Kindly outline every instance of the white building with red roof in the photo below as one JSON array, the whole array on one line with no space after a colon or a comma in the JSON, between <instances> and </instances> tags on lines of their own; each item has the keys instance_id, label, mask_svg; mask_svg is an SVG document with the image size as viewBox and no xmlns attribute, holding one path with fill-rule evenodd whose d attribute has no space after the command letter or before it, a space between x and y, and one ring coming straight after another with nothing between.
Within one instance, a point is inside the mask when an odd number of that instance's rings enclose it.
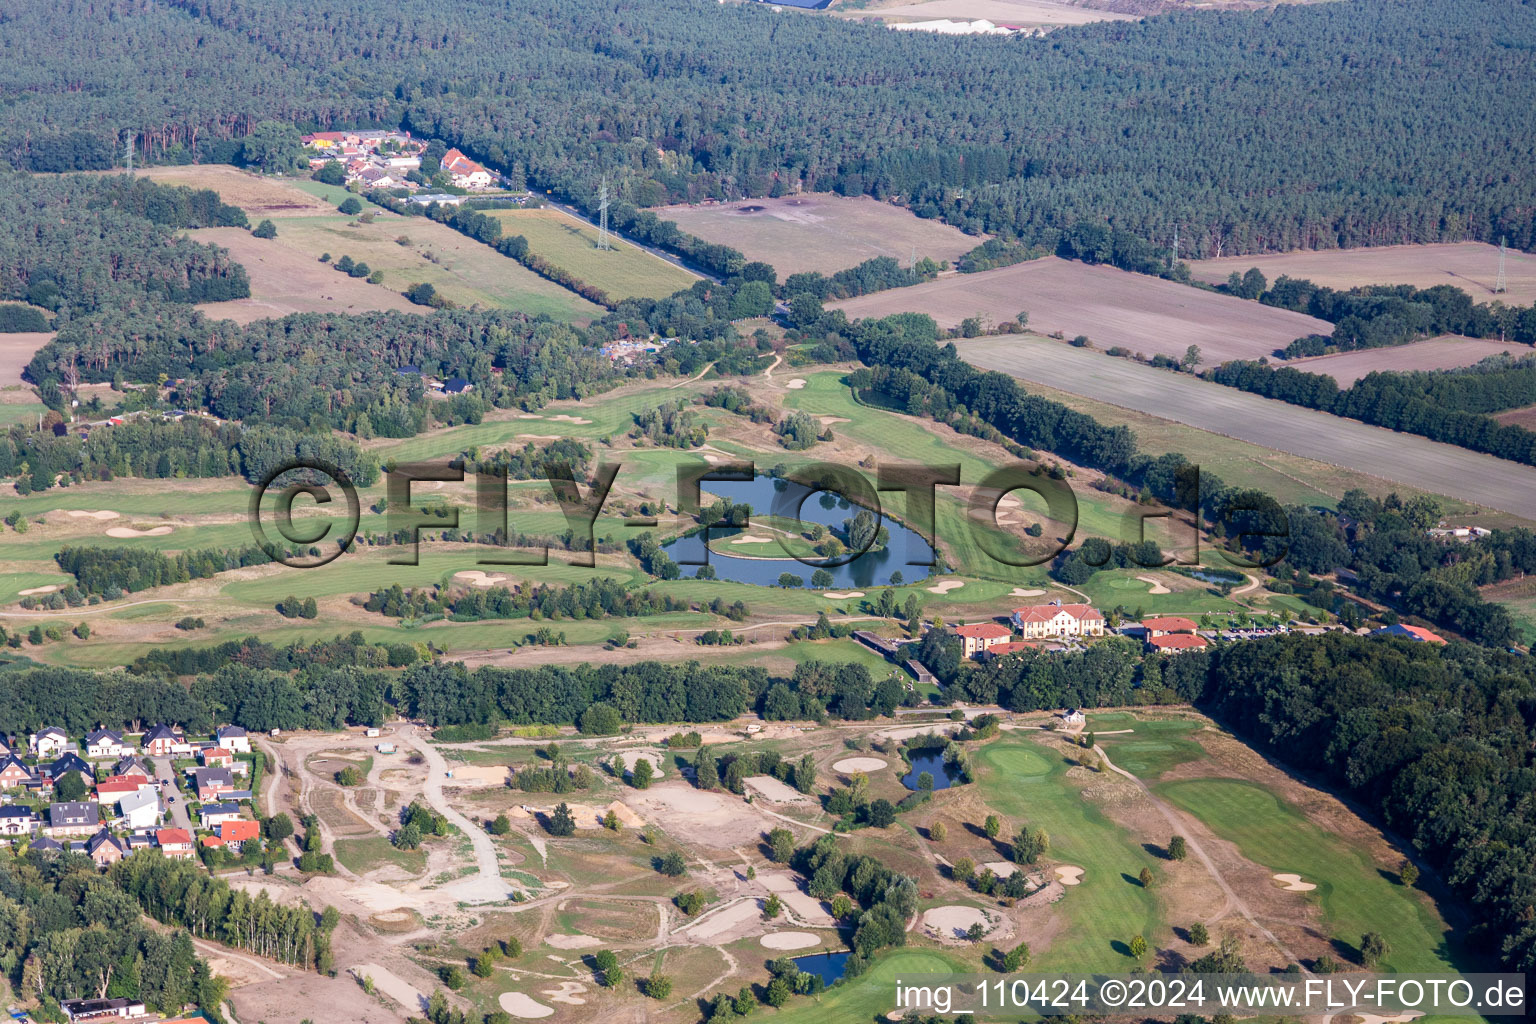
<instances>
[{"instance_id":1,"label":"white building with red roof","mask_svg":"<svg viewBox=\"0 0 1536 1024\"><path fill-rule=\"evenodd\" d=\"M1197 623L1187 618L1176 616L1159 616L1144 619L1141 624L1148 638L1177 633L1194 634L1197 630Z\"/></svg>"},{"instance_id":2,"label":"white building with red roof","mask_svg":"<svg viewBox=\"0 0 1536 1024\"><path fill-rule=\"evenodd\" d=\"M999 644L1009 641L1013 631L1006 626L993 622L987 622L970 625L961 625L953 627L952 632L963 641L965 657L974 657Z\"/></svg>"},{"instance_id":3,"label":"white building with red roof","mask_svg":"<svg viewBox=\"0 0 1536 1024\"><path fill-rule=\"evenodd\" d=\"M1103 636L1105 632L1106 621L1103 614L1088 604L1065 604L1055 602L1013 609L1012 618L1015 626L1026 640L1053 637Z\"/></svg>"},{"instance_id":4,"label":"white building with red roof","mask_svg":"<svg viewBox=\"0 0 1536 1024\"><path fill-rule=\"evenodd\" d=\"M494 178L486 168L470 159L457 149L448 149L440 161L440 168L450 176L454 186L467 189L486 188L494 184Z\"/></svg>"},{"instance_id":5,"label":"white building with red roof","mask_svg":"<svg viewBox=\"0 0 1536 1024\"><path fill-rule=\"evenodd\" d=\"M1200 636L1186 633L1167 633L1156 636L1148 635L1147 642L1148 646L1153 652L1170 653L1182 653L1187 651L1204 650L1207 646L1207 641Z\"/></svg>"}]
</instances>

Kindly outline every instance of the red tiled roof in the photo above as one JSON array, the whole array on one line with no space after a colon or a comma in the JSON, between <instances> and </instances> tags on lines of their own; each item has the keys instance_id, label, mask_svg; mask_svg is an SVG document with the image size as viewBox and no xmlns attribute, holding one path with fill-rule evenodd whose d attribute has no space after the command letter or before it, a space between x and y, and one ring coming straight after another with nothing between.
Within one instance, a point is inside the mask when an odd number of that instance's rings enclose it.
<instances>
[{"instance_id":1,"label":"red tiled roof","mask_svg":"<svg viewBox=\"0 0 1536 1024\"><path fill-rule=\"evenodd\" d=\"M980 624L956 626L955 633L963 637L983 639L1008 637L1012 635L1011 629L998 623L980 623Z\"/></svg>"},{"instance_id":2,"label":"red tiled roof","mask_svg":"<svg viewBox=\"0 0 1536 1024\"><path fill-rule=\"evenodd\" d=\"M226 842L236 842L259 838L260 826L258 822L251 820L237 820L222 822L217 829L219 837Z\"/></svg>"},{"instance_id":3,"label":"red tiled roof","mask_svg":"<svg viewBox=\"0 0 1536 1024\"><path fill-rule=\"evenodd\" d=\"M187 829L177 828L165 828L157 831L156 836L157 841L161 846L176 845L190 845L193 839Z\"/></svg>"},{"instance_id":4,"label":"red tiled roof","mask_svg":"<svg viewBox=\"0 0 1536 1024\"><path fill-rule=\"evenodd\" d=\"M1179 616L1161 616L1144 619L1142 625L1149 631L1194 633L1198 627L1195 621Z\"/></svg>"},{"instance_id":5,"label":"red tiled roof","mask_svg":"<svg viewBox=\"0 0 1536 1024\"><path fill-rule=\"evenodd\" d=\"M1403 628L1422 641L1440 644L1447 644L1446 640L1427 628L1404 624Z\"/></svg>"},{"instance_id":6,"label":"red tiled roof","mask_svg":"<svg viewBox=\"0 0 1536 1024\"><path fill-rule=\"evenodd\" d=\"M1066 612L1074 618L1083 621L1103 620L1104 616L1098 610L1087 604L1070 604L1056 605L1052 604L1017 608L1012 611L1023 622L1044 622L1053 620L1059 613Z\"/></svg>"},{"instance_id":7,"label":"red tiled roof","mask_svg":"<svg viewBox=\"0 0 1536 1024\"><path fill-rule=\"evenodd\" d=\"M1159 649L1204 649L1207 645L1207 641L1201 637L1187 634L1177 633L1162 636L1149 638L1148 643Z\"/></svg>"},{"instance_id":8,"label":"red tiled roof","mask_svg":"<svg viewBox=\"0 0 1536 1024\"><path fill-rule=\"evenodd\" d=\"M1044 646L1038 641L1010 641L992 645L988 650L992 655L1003 655L1015 653L1028 649L1035 649Z\"/></svg>"}]
</instances>

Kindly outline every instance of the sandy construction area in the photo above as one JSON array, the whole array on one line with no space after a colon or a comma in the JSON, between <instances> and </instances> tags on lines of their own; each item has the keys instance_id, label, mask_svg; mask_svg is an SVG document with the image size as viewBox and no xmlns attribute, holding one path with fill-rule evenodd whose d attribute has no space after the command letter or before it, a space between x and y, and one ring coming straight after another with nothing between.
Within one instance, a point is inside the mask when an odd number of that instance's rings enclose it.
<instances>
[{"instance_id":1,"label":"sandy construction area","mask_svg":"<svg viewBox=\"0 0 1536 1024\"><path fill-rule=\"evenodd\" d=\"M359 979L371 979L375 989L402 1005L412 1014L418 1014L427 1008L429 998L414 986L399 977L387 969L371 962L350 967L349 972Z\"/></svg>"},{"instance_id":2,"label":"sandy construction area","mask_svg":"<svg viewBox=\"0 0 1536 1024\"><path fill-rule=\"evenodd\" d=\"M761 872L758 879L769 891L777 894L785 906L803 923L812 926L830 926L835 923L830 912L830 905L818 900L802 891L795 876L787 872Z\"/></svg>"},{"instance_id":3,"label":"sandy construction area","mask_svg":"<svg viewBox=\"0 0 1536 1024\"><path fill-rule=\"evenodd\" d=\"M106 532L107 536L120 539L154 536L164 536L173 532L173 528L167 524L146 529L137 529L129 527L111 527Z\"/></svg>"},{"instance_id":4,"label":"sandy construction area","mask_svg":"<svg viewBox=\"0 0 1536 1024\"><path fill-rule=\"evenodd\" d=\"M515 1017L526 1019L539 1019L553 1015L555 1011L553 1007L540 1003L524 993L518 992L506 992L499 996L498 1003L503 1010Z\"/></svg>"},{"instance_id":5,"label":"sandy construction area","mask_svg":"<svg viewBox=\"0 0 1536 1024\"><path fill-rule=\"evenodd\" d=\"M698 791L683 782L655 786L646 790L636 790L626 794L626 803L648 820L656 821L664 830L697 837L708 845L726 849L739 844L757 842L765 829L763 819L754 813L745 813L740 799L709 791Z\"/></svg>"},{"instance_id":6,"label":"sandy construction area","mask_svg":"<svg viewBox=\"0 0 1536 1024\"><path fill-rule=\"evenodd\" d=\"M957 342L961 356L975 365L1118 406L1441 495L1450 496L1520 516L1530 516L1530 495L1536 492L1536 469L1451 446L1249 394L1199 379L1052 342L1004 337Z\"/></svg>"},{"instance_id":7,"label":"sandy construction area","mask_svg":"<svg viewBox=\"0 0 1536 1024\"><path fill-rule=\"evenodd\" d=\"M1041 0L928 0L924 2L847 12L844 16L852 18L878 17L884 20L917 21L940 19L970 20L985 19L995 23L1021 27L1048 27L1085 24L1105 20L1131 20L1133 15Z\"/></svg>"},{"instance_id":8,"label":"sandy construction area","mask_svg":"<svg viewBox=\"0 0 1536 1024\"><path fill-rule=\"evenodd\" d=\"M473 786L504 785L509 777L510 769L505 766L481 766L451 763L452 778L445 780L445 786Z\"/></svg>"},{"instance_id":9,"label":"sandy construction area","mask_svg":"<svg viewBox=\"0 0 1536 1024\"><path fill-rule=\"evenodd\" d=\"M725 906L705 916L684 930L683 934L693 941L707 941L736 930L741 926L761 919L761 901L755 898L748 898Z\"/></svg>"},{"instance_id":10,"label":"sandy construction area","mask_svg":"<svg viewBox=\"0 0 1536 1024\"><path fill-rule=\"evenodd\" d=\"M764 948L776 950L795 950L815 947L821 944L822 940L820 936L809 932L778 932L761 936L760 943Z\"/></svg>"},{"instance_id":11,"label":"sandy construction area","mask_svg":"<svg viewBox=\"0 0 1536 1024\"><path fill-rule=\"evenodd\" d=\"M743 252L749 260L761 260L774 266L781 280L796 272L817 271L827 275L882 255L908 264L914 247L918 256L951 261L978 245L984 239L968 235L938 220L920 218L902 208L866 197L846 198L820 192L788 197L744 200L719 205L676 205L655 209L656 215L705 240L729 245Z\"/></svg>"},{"instance_id":12,"label":"sandy construction area","mask_svg":"<svg viewBox=\"0 0 1536 1024\"><path fill-rule=\"evenodd\" d=\"M1274 880L1280 883L1285 890L1295 892L1306 892L1315 890L1317 886L1312 883L1304 881L1301 876L1293 873L1279 873L1272 876Z\"/></svg>"},{"instance_id":13,"label":"sandy construction area","mask_svg":"<svg viewBox=\"0 0 1536 1024\"><path fill-rule=\"evenodd\" d=\"M966 317L979 315L997 322L1012 320L1021 310L1029 313L1029 329L1044 334L1087 335L1098 350L1118 346L1150 356L1159 352L1179 359L1191 343L1200 347L1206 367L1232 359L1265 357L1299 337L1314 333L1331 334L1334 325L1313 317L1106 266L1094 266L1050 257L996 270L954 276L829 304L844 311L850 319L913 311L929 313L944 327L955 327Z\"/></svg>"},{"instance_id":14,"label":"sandy construction area","mask_svg":"<svg viewBox=\"0 0 1536 1024\"><path fill-rule=\"evenodd\" d=\"M552 933L545 936L543 940L546 944L557 949L570 950L576 950L595 947L602 944L602 940L594 936L558 933Z\"/></svg>"},{"instance_id":15,"label":"sandy construction area","mask_svg":"<svg viewBox=\"0 0 1536 1024\"><path fill-rule=\"evenodd\" d=\"M990 870L994 876L1001 878L1007 878L1019 870L1019 866L1011 862L1001 861L993 861L980 864L978 868Z\"/></svg>"},{"instance_id":16,"label":"sandy construction area","mask_svg":"<svg viewBox=\"0 0 1536 1024\"><path fill-rule=\"evenodd\" d=\"M23 332L19 333L0 333L0 387L23 384L22 371L38 351L54 337L53 332Z\"/></svg>"},{"instance_id":17,"label":"sandy construction area","mask_svg":"<svg viewBox=\"0 0 1536 1024\"><path fill-rule=\"evenodd\" d=\"M1304 372L1331 376L1342 389L1374 371L1393 371L1398 372L1440 370L1470 366L1495 355L1508 354L1517 357L1532 355L1534 350L1528 345L1494 340L1442 337L1404 345L1353 351L1288 362L1284 364Z\"/></svg>"},{"instance_id":18,"label":"sandy construction area","mask_svg":"<svg viewBox=\"0 0 1536 1024\"><path fill-rule=\"evenodd\" d=\"M772 802L782 803L802 802L808 800L805 795L772 776L753 776L743 780L744 787L759 796Z\"/></svg>"},{"instance_id":19,"label":"sandy construction area","mask_svg":"<svg viewBox=\"0 0 1536 1024\"><path fill-rule=\"evenodd\" d=\"M650 763L653 773L653 778L660 779L670 773L663 768L668 756L664 751L654 748L635 748L616 751L615 755L621 757L624 761L626 776L632 773L638 761L644 759Z\"/></svg>"},{"instance_id":20,"label":"sandy construction area","mask_svg":"<svg viewBox=\"0 0 1536 1024\"><path fill-rule=\"evenodd\" d=\"M1192 277L1212 283L1224 282L1232 272L1258 267L1271 283L1282 275L1312 280L1316 284L1341 289L1372 284L1406 284L1424 288L1448 283L1468 293L1476 303L1493 301L1498 265L1498 247L1474 241L1334 250L1302 250L1282 254L1226 257L1190 263ZM1529 304L1536 301L1536 255L1510 250L1506 254L1506 292L1496 296L1507 304Z\"/></svg>"},{"instance_id":21,"label":"sandy construction area","mask_svg":"<svg viewBox=\"0 0 1536 1024\"><path fill-rule=\"evenodd\" d=\"M540 990L541 994L549 998L551 1002L555 1002L570 1005L585 1005L586 1001L582 994L586 992L586 987L579 982L569 981L560 983L558 987Z\"/></svg>"},{"instance_id":22,"label":"sandy construction area","mask_svg":"<svg viewBox=\"0 0 1536 1024\"><path fill-rule=\"evenodd\" d=\"M980 924L984 929L989 929L989 922L985 913L978 908L960 905L952 905L929 909L923 914L922 921L925 928L934 936L944 939L955 939L964 938L968 930L974 925Z\"/></svg>"},{"instance_id":23,"label":"sandy construction area","mask_svg":"<svg viewBox=\"0 0 1536 1024\"><path fill-rule=\"evenodd\" d=\"M832 766L835 771L847 774L862 772L866 773L883 769L887 767L887 761L877 757L853 757L840 760Z\"/></svg>"}]
</instances>

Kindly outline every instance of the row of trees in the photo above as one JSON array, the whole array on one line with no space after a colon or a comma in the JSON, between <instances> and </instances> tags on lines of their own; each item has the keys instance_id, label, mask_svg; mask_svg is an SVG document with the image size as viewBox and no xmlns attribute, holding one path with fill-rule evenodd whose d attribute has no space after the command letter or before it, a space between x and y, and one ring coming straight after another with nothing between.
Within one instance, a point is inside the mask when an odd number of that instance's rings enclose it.
<instances>
[{"instance_id":1,"label":"row of trees","mask_svg":"<svg viewBox=\"0 0 1536 1024\"><path fill-rule=\"evenodd\" d=\"M404 591L398 583L370 594L364 608L396 618L419 618L443 614L457 621L475 621L485 619L592 619L641 616L695 610L694 603L649 589L631 589L611 578L605 577L563 586L536 584L512 588L505 587L449 589L438 588ZM740 617L747 617L743 606Z\"/></svg>"}]
</instances>

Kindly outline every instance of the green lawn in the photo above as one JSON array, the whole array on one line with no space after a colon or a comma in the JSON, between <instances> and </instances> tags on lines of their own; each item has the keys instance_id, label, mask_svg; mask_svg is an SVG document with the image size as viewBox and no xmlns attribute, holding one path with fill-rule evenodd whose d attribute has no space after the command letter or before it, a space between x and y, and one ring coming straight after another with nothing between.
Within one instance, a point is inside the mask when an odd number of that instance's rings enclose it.
<instances>
[{"instance_id":1,"label":"green lawn","mask_svg":"<svg viewBox=\"0 0 1536 1024\"><path fill-rule=\"evenodd\" d=\"M589 284L602 290L613 300L639 296L661 298L692 286L698 277L626 242L613 240L613 250L604 252L597 249L597 229L553 209L525 210L494 210L486 212L502 221L504 236L521 235L526 238L532 252Z\"/></svg>"},{"instance_id":2,"label":"green lawn","mask_svg":"<svg viewBox=\"0 0 1536 1024\"><path fill-rule=\"evenodd\" d=\"M1096 804L1084 798L1078 785L1065 779L1069 766L1062 754L1042 743L1015 735L983 747L975 759L977 783L987 805L1006 817L1015 827L1024 824L1044 829L1052 839L1048 862L1084 868L1083 884L1070 888L1059 907L1070 919L1073 927L1063 930L1047 950L1037 953L1030 970L1128 971L1134 963L1123 950L1133 935L1141 934L1154 944L1167 936L1156 895L1140 886L1134 877L1151 859L1138 841L1107 818Z\"/></svg>"},{"instance_id":3,"label":"green lawn","mask_svg":"<svg viewBox=\"0 0 1536 1024\"><path fill-rule=\"evenodd\" d=\"M394 865L414 875L420 875L426 868L426 853L423 849L409 850L398 849L382 836L352 839L339 839L334 843L335 859L350 871L360 874L388 865Z\"/></svg>"},{"instance_id":4,"label":"green lawn","mask_svg":"<svg viewBox=\"0 0 1536 1024\"><path fill-rule=\"evenodd\" d=\"M1202 821L1220 837L1235 843L1245 857L1276 873L1296 873L1319 888L1296 898L1318 901L1329 936L1356 950L1364 932L1375 931L1386 937L1391 949L1381 968L1393 972L1441 972L1454 970L1462 958L1452 947L1450 931L1426 895L1398 884L1370 858L1315 825L1297 809L1255 784L1238 780L1204 779L1163 783L1155 791Z\"/></svg>"},{"instance_id":5,"label":"green lawn","mask_svg":"<svg viewBox=\"0 0 1536 1024\"><path fill-rule=\"evenodd\" d=\"M837 986L816 997L794 997L780 1011L769 1011L767 1018L779 1024L852 1024L884 1019L884 1015L895 1008L895 984L898 978L904 983L931 984L950 974L977 972L976 967L947 952L936 950L899 949L885 954L862 976Z\"/></svg>"},{"instance_id":6,"label":"green lawn","mask_svg":"<svg viewBox=\"0 0 1536 1024\"><path fill-rule=\"evenodd\" d=\"M1095 740L1105 749L1113 763L1145 780L1152 780L1180 764L1205 758L1205 750L1188 736L1202 727L1200 723L1184 720L1141 720L1128 715L1089 715L1089 731L1095 731ZM1132 734L1105 735L1098 730L1118 730L1123 728L1135 728Z\"/></svg>"}]
</instances>

